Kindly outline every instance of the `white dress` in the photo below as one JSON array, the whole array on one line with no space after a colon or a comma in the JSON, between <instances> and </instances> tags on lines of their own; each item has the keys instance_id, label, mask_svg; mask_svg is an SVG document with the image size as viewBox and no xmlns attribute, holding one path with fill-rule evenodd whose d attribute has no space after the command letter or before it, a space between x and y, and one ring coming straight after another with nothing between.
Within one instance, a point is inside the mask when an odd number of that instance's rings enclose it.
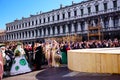
<instances>
[{"instance_id":1,"label":"white dress","mask_svg":"<svg viewBox=\"0 0 120 80\"><path fill-rule=\"evenodd\" d=\"M10 72L10 75L15 75L24 73L28 72L32 71L31 70L25 57L23 53L24 53L24 50L22 48L18 47L15 49L20 51L20 56L15 57L15 58L12 65Z\"/></svg>"}]
</instances>

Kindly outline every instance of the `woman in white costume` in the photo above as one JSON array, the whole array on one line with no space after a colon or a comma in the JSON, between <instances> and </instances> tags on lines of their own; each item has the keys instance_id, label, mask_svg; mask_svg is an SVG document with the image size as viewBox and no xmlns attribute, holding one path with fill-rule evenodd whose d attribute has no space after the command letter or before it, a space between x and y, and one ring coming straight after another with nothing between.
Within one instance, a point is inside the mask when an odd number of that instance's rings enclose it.
<instances>
[{"instance_id":1,"label":"woman in white costume","mask_svg":"<svg viewBox=\"0 0 120 80\"><path fill-rule=\"evenodd\" d=\"M23 48L22 49L22 44L20 43L18 43L16 48L14 52L15 58L12 65L10 72L10 75L15 75L23 73L30 72L31 70L26 59L24 53L25 55L25 52Z\"/></svg>"},{"instance_id":2,"label":"woman in white costume","mask_svg":"<svg viewBox=\"0 0 120 80\"><path fill-rule=\"evenodd\" d=\"M51 48L51 53L52 51L51 55L52 53L52 67L59 67L60 66L59 63L60 56L56 53L59 49L59 47L58 43L54 40L53 40Z\"/></svg>"},{"instance_id":3,"label":"woman in white costume","mask_svg":"<svg viewBox=\"0 0 120 80\"><path fill-rule=\"evenodd\" d=\"M51 47L49 43L50 42L46 42L45 47L45 56L47 60L49 68L51 65L51 59L50 61L51 55Z\"/></svg>"}]
</instances>

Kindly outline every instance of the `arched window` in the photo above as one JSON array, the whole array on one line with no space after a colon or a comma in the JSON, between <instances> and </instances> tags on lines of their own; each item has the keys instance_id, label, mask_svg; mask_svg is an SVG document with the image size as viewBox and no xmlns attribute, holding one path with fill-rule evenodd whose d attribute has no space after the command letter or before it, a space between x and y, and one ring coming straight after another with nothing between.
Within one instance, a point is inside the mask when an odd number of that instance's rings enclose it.
<instances>
[{"instance_id":1,"label":"arched window","mask_svg":"<svg viewBox=\"0 0 120 80\"><path fill-rule=\"evenodd\" d=\"M117 28L119 25L119 19L116 15L113 19L113 24L114 28Z\"/></svg>"},{"instance_id":2,"label":"arched window","mask_svg":"<svg viewBox=\"0 0 120 80\"><path fill-rule=\"evenodd\" d=\"M50 27L48 27L48 35L50 35Z\"/></svg>"},{"instance_id":3,"label":"arched window","mask_svg":"<svg viewBox=\"0 0 120 80\"><path fill-rule=\"evenodd\" d=\"M64 35L66 31L66 26L64 25L62 27Z\"/></svg>"},{"instance_id":4,"label":"arched window","mask_svg":"<svg viewBox=\"0 0 120 80\"><path fill-rule=\"evenodd\" d=\"M105 18L104 19L104 27L106 30L109 26L109 21L107 17Z\"/></svg>"},{"instance_id":5,"label":"arched window","mask_svg":"<svg viewBox=\"0 0 120 80\"><path fill-rule=\"evenodd\" d=\"M37 38L38 34L38 30L35 30L36 36Z\"/></svg>"},{"instance_id":6,"label":"arched window","mask_svg":"<svg viewBox=\"0 0 120 80\"><path fill-rule=\"evenodd\" d=\"M17 40L18 38L18 32L17 34Z\"/></svg>"},{"instance_id":7,"label":"arched window","mask_svg":"<svg viewBox=\"0 0 120 80\"><path fill-rule=\"evenodd\" d=\"M16 39L16 34L14 32L14 39Z\"/></svg>"},{"instance_id":8,"label":"arched window","mask_svg":"<svg viewBox=\"0 0 120 80\"><path fill-rule=\"evenodd\" d=\"M34 31L32 31L32 37L34 37Z\"/></svg>"},{"instance_id":9,"label":"arched window","mask_svg":"<svg viewBox=\"0 0 120 80\"><path fill-rule=\"evenodd\" d=\"M30 38L30 31L28 33Z\"/></svg>"},{"instance_id":10,"label":"arched window","mask_svg":"<svg viewBox=\"0 0 120 80\"><path fill-rule=\"evenodd\" d=\"M71 24L68 24L68 32L71 33Z\"/></svg>"},{"instance_id":11,"label":"arched window","mask_svg":"<svg viewBox=\"0 0 120 80\"><path fill-rule=\"evenodd\" d=\"M25 35L27 38L27 31L25 31Z\"/></svg>"},{"instance_id":12,"label":"arched window","mask_svg":"<svg viewBox=\"0 0 120 80\"><path fill-rule=\"evenodd\" d=\"M46 34L46 28L43 29L44 33L44 37Z\"/></svg>"},{"instance_id":13,"label":"arched window","mask_svg":"<svg viewBox=\"0 0 120 80\"><path fill-rule=\"evenodd\" d=\"M24 39L24 32L22 32L22 35Z\"/></svg>"},{"instance_id":14,"label":"arched window","mask_svg":"<svg viewBox=\"0 0 120 80\"><path fill-rule=\"evenodd\" d=\"M42 30L40 29L39 28L40 36L42 35Z\"/></svg>"},{"instance_id":15,"label":"arched window","mask_svg":"<svg viewBox=\"0 0 120 80\"><path fill-rule=\"evenodd\" d=\"M78 24L76 23L74 23L74 28L76 33L78 29Z\"/></svg>"},{"instance_id":16,"label":"arched window","mask_svg":"<svg viewBox=\"0 0 120 80\"><path fill-rule=\"evenodd\" d=\"M53 35L55 34L55 27L54 26L52 27Z\"/></svg>"},{"instance_id":17,"label":"arched window","mask_svg":"<svg viewBox=\"0 0 120 80\"><path fill-rule=\"evenodd\" d=\"M21 40L21 33L19 33L20 37Z\"/></svg>"},{"instance_id":18,"label":"arched window","mask_svg":"<svg viewBox=\"0 0 120 80\"><path fill-rule=\"evenodd\" d=\"M85 23L83 22L80 23L81 27L81 28L82 33L85 29Z\"/></svg>"}]
</instances>

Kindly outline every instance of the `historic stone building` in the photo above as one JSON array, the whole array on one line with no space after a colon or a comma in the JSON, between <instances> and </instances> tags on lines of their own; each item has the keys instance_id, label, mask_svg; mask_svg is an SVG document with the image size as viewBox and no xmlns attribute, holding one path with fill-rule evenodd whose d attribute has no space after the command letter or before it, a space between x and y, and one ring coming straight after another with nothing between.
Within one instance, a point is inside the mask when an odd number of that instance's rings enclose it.
<instances>
[{"instance_id":1,"label":"historic stone building","mask_svg":"<svg viewBox=\"0 0 120 80\"><path fill-rule=\"evenodd\" d=\"M42 39L40 40L51 38L55 38L59 40L72 40L76 38L76 36L78 40L98 39L97 36L101 36L100 37L99 39L103 39L114 38L116 37L120 39L120 0L90 0L86 1L83 1L79 3L72 3L72 5L63 7L60 4L60 8L47 12L34 15L30 15L30 17L26 18L23 17L21 20L16 20L13 22L7 23L6 26L6 40L9 41L18 41L29 42L34 41L37 39ZM102 28L94 29L89 29L89 27L100 27ZM92 34L90 36L90 33L93 33L93 36L91 36ZM99 30L101 32L98 34ZM93 38L88 38L88 37L92 37Z\"/></svg>"},{"instance_id":2,"label":"historic stone building","mask_svg":"<svg viewBox=\"0 0 120 80\"><path fill-rule=\"evenodd\" d=\"M4 30L0 30L0 43L1 43L5 42L5 38L6 32Z\"/></svg>"}]
</instances>

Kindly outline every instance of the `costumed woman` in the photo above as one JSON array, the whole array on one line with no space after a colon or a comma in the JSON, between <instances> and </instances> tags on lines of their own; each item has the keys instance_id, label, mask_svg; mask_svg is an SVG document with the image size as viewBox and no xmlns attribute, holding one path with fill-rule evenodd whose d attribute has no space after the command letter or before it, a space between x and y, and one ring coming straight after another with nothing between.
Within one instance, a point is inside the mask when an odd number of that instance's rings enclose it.
<instances>
[{"instance_id":1,"label":"costumed woman","mask_svg":"<svg viewBox=\"0 0 120 80\"><path fill-rule=\"evenodd\" d=\"M2 55L3 61L3 65L4 71L3 76L7 76L8 74L8 69L9 65L8 67L8 62L10 59L11 58L7 55L6 55L5 51L6 53L6 49L5 44L2 44L2 46L0 48Z\"/></svg>"},{"instance_id":2,"label":"costumed woman","mask_svg":"<svg viewBox=\"0 0 120 80\"><path fill-rule=\"evenodd\" d=\"M3 61L2 50L1 51L2 44L0 44L0 80L2 80L4 70L3 69Z\"/></svg>"},{"instance_id":3,"label":"costumed woman","mask_svg":"<svg viewBox=\"0 0 120 80\"><path fill-rule=\"evenodd\" d=\"M51 67L51 59L50 61L51 57L51 47L49 43L50 42L46 42L45 47L45 56L47 60L48 66Z\"/></svg>"},{"instance_id":4,"label":"costumed woman","mask_svg":"<svg viewBox=\"0 0 120 80\"><path fill-rule=\"evenodd\" d=\"M10 71L10 75L15 75L24 73L29 72L31 71L30 66L29 68L28 63L25 57L25 52L23 48L22 47L22 43L18 42L17 45L17 46L14 52L15 58L12 64L12 66Z\"/></svg>"},{"instance_id":5,"label":"costumed woman","mask_svg":"<svg viewBox=\"0 0 120 80\"><path fill-rule=\"evenodd\" d=\"M61 58L60 54L58 54L59 48L59 47L58 43L54 40L53 39L52 45L51 49L52 47L51 51L52 57L52 67L59 67L60 66L60 62L59 62Z\"/></svg>"}]
</instances>

